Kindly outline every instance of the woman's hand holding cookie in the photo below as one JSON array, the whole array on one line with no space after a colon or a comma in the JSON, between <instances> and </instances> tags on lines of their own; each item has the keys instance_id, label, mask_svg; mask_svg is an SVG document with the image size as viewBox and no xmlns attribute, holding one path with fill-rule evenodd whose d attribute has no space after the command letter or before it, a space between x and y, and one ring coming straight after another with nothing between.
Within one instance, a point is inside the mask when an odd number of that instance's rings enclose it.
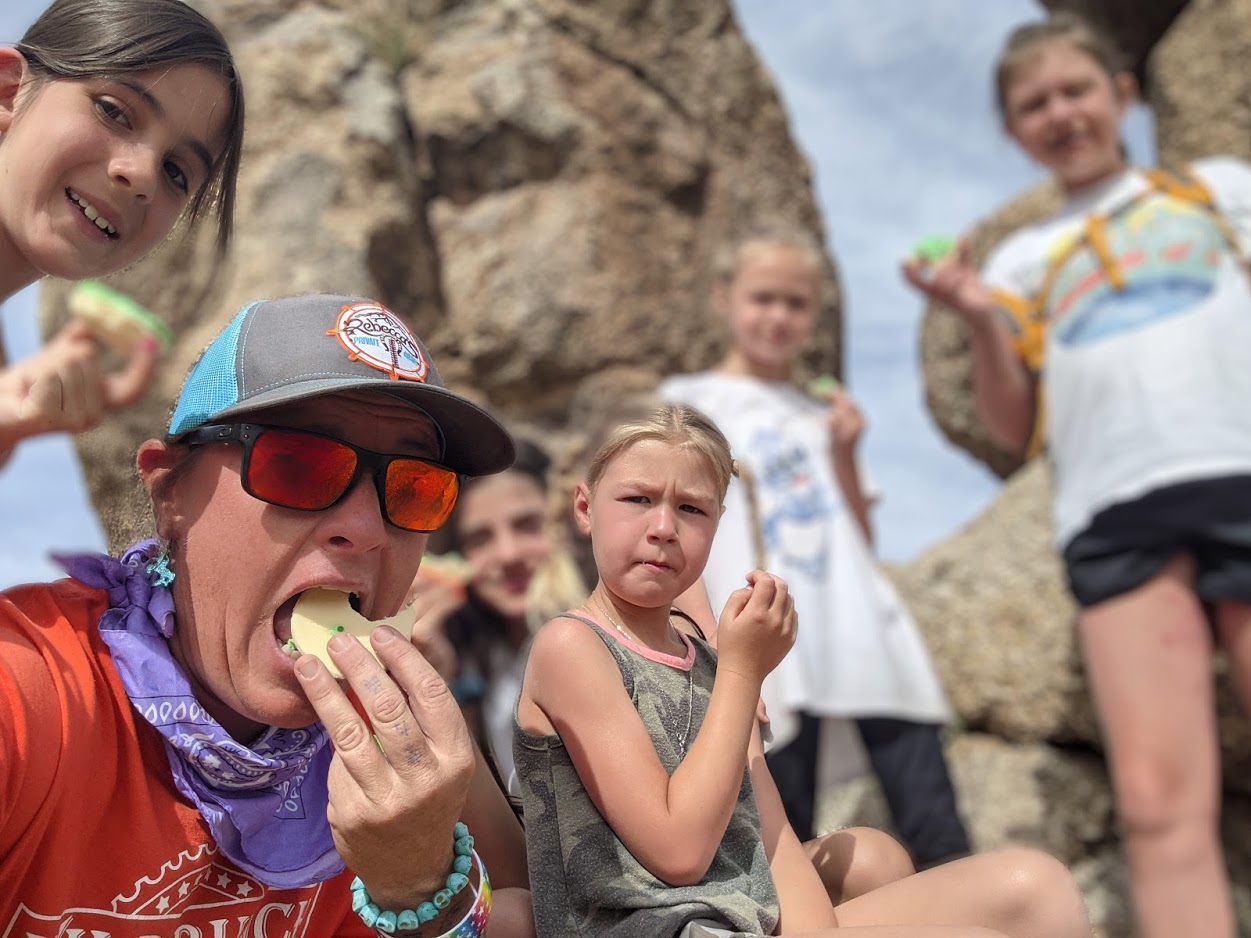
<instances>
[{"instance_id":1,"label":"woman's hand holding cookie","mask_svg":"<svg viewBox=\"0 0 1251 938\"><path fill-rule=\"evenodd\" d=\"M346 692L314 655L302 655L294 668L303 688L336 749L328 777L329 797L328 816L336 846L345 863L360 877L375 902L383 909L414 908L442 888L452 863L452 828L462 812L475 764L470 735L447 684L416 648L395 630L382 625L368 637L378 658L369 653L355 636L340 633L330 640L327 650L361 704L368 723L354 707Z\"/></svg>"}]
</instances>

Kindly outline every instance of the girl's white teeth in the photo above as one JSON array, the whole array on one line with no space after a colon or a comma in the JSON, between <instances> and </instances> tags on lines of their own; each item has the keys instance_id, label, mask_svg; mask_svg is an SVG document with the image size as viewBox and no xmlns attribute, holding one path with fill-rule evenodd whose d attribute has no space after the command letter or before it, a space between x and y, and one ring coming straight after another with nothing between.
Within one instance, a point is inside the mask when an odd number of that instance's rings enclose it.
<instances>
[{"instance_id":1,"label":"girl's white teeth","mask_svg":"<svg viewBox=\"0 0 1251 938\"><path fill-rule=\"evenodd\" d=\"M96 224L96 226L110 235L116 235L116 229L102 217L96 209L91 204L71 190L71 195L83 211L87 218Z\"/></svg>"}]
</instances>

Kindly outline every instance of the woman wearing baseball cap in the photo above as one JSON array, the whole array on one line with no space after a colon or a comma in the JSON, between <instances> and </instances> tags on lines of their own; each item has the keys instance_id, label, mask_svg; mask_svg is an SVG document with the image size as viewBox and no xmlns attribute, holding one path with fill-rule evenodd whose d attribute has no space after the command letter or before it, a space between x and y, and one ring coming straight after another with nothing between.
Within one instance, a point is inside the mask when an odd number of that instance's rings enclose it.
<instances>
[{"instance_id":1,"label":"woman wearing baseball cap","mask_svg":"<svg viewBox=\"0 0 1251 938\"><path fill-rule=\"evenodd\" d=\"M423 345L394 313L367 298L315 295L257 302L242 310L201 356L185 381L165 437L141 444L136 465L152 504L158 538L135 545L118 560L100 555L64 559L71 578L0 593L0 918L28 934L74 927L117 936L314 936L412 933L461 936L532 933L520 829L476 751L449 691L418 651L387 625L368 634L373 655L351 634L332 637L326 650L342 681L317 657L297 651L291 626L301 597L313 589L339 591L355 616L376 621L398 613L430 535L451 513L463 478L502 471L513 462L513 442L494 417L445 388Z\"/></svg>"}]
</instances>

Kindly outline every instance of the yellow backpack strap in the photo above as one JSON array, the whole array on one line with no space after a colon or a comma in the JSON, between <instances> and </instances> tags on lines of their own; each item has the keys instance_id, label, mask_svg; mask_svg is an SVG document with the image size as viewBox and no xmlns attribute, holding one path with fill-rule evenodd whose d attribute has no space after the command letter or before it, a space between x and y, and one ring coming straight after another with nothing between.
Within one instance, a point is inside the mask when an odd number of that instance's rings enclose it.
<instances>
[{"instance_id":1,"label":"yellow backpack strap","mask_svg":"<svg viewBox=\"0 0 1251 938\"><path fill-rule=\"evenodd\" d=\"M1087 220L1084 238L1099 262L1112 288L1120 292L1126 288L1125 277L1112 253L1106 232L1107 218L1102 215L1092 214Z\"/></svg>"},{"instance_id":2,"label":"yellow backpack strap","mask_svg":"<svg viewBox=\"0 0 1251 938\"><path fill-rule=\"evenodd\" d=\"M1013 350L1031 371L1036 373L1041 370L1045 351L1045 319L1038 305L1015 294L992 288L990 292L1007 316L1012 336Z\"/></svg>"},{"instance_id":3,"label":"yellow backpack strap","mask_svg":"<svg viewBox=\"0 0 1251 938\"><path fill-rule=\"evenodd\" d=\"M1190 169L1187 164L1175 171L1159 168L1142 170L1154 190L1186 202L1196 203L1215 210L1216 206L1213 196L1207 186Z\"/></svg>"},{"instance_id":4,"label":"yellow backpack strap","mask_svg":"<svg viewBox=\"0 0 1251 938\"><path fill-rule=\"evenodd\" d=\"M1045 359L1046 343L1046 313L1040 299L1028 300L1006 291L992 289L991 293L1007 315L1012 331L1013 349L1032 375L1036 383L1035 406L1035 415L1029 444L1027 448L1027 457L1032 458L1043 450L1046 434L1045 403L1042 391L1041 373Z\"/></svg>"}]
</instances>

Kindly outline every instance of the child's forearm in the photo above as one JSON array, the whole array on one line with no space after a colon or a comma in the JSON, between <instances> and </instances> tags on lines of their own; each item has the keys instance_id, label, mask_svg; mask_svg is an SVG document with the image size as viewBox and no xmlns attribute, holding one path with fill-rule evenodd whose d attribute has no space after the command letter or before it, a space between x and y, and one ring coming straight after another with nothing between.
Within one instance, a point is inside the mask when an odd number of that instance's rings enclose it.
<instances>
[{"instance_id":1,"label":"child's forearm","mask_svg":"<svg viewBox=\"0 0 1251 938\"><path fill-rule=\"evenodd\" d=\"M753 732L749 753L749 769L761 824L761 834L775 887L778 893L781 919L777 933L799 933L834 927L837 923L832 903L819 874L787 820L784 808L767 765L759 732Z\"/></svg>"},{"instance_id":2,"label":"child's forearm","mask_svg":"<svg viewBox=\"0 0 1251 938\"><path fill-rule=\"evenodd\" d=\"M1014 351L999 317L995 316L976 321L968 329L973 359L973 384L979 415L996 442L1014 452L1024 452L1028 446L1036 417L1036 408L1034 382Z\"/></svg>"},{"instance_id":3,"label":"child's forearm","mask_svg":"<svg viewBox=\"0 0 1251 938\"><path fill-rule=\"evenodd\" d=\"M834 476L846 506L861 531L866 543L871 547L874 541L870 510L871 505L864 492L854 451L835 449L832 461Z\"/></svg>"},{"instance_id":4,"label":"child's forearm","mask_svg":"<svg viewBox=\"0 0 1251 938\"><path fill-rule=\"evenodd\" d=\"M670 779L667 791L666 846L662 872L657 871L647 860L639 858L653 873L673 885L693 884L703 879L725 833L737 802L742 782L746 755L760 692L759 682L728 671L718 673L704 720L685 757Z\"/></svg>"}]
</instances>

